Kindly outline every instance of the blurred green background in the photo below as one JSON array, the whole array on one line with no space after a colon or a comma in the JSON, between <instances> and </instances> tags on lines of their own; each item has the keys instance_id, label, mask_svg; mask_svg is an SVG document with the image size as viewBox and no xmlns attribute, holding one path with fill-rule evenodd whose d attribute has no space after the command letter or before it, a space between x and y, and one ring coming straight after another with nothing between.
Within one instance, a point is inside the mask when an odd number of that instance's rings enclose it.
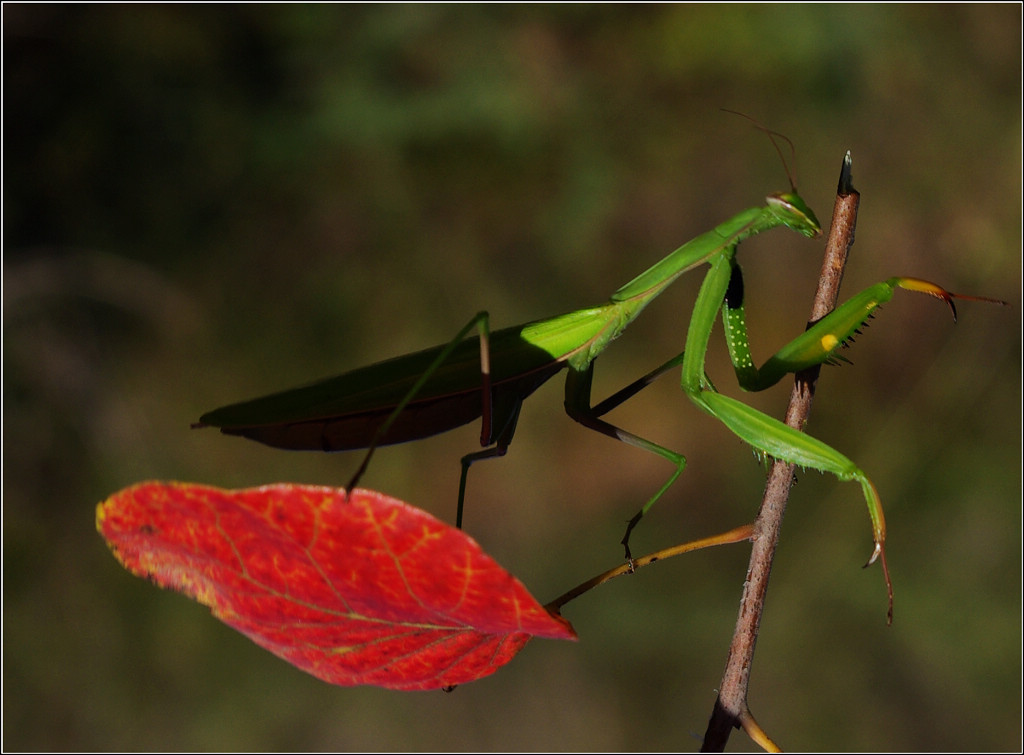
<instances>
[{"instance_id":1,"label":"blurred green background","mask_svg":"<svg viewBox=\"0 0 1024 755\"><path fill-rule=\"evenodd\" d=\"M860 568L870 551L870 527L858 486L804 472L791 497L753 671L750 707L769 733L789 750L1013 750L1021 746L1021 6L982 4L955 6L4 6L3 511L4 541L4 747L21 750L697 750L729 647L749 551L740 545L671 560L591 593L565 608L580 643L534 642L501 673L448 694L331 687L297 671L211 618L207 609L123 572L93 528L95 503L144 478L181 479L235 488L282 480L344 485L360 457L283 452L188 426L206 409L447 340L476 310L489 309L495 328L594 304L678 245L788 184L769 141L721 107L743 110L796 142L800 191L827 225L842 157L850 148L862 207L844 295L895 274L932 278L953 290L1009 299L1011 310L963 302L956 327L940 302L901 293L847 353L854 365L824 371L809 430L855 458L873 477L887 508L896 623L886 629L882 573ZM557 378L528 401L508 457L472 469L466 529L544 602L619 561L623 523L671 471L664 461L581 428L564 415ZM633 536L638 554L752 520L763 477L748 448L688 404L670 377L610 415L619 424L687 454L691 466ZM824 245L778 230L743 245L753 349L761 360L804 327ZM476 425L378 454L363 483L453 520L460 455L476 449ZM680 350L700 275L690 273L663 296L599 360L595 398L607 395ZM739 395L717 332L708 371L721 389ZM751 404L781 415L789 387L750 398ZM730 748L753 747L739 732Z\"/></svg>"}]
</instances>

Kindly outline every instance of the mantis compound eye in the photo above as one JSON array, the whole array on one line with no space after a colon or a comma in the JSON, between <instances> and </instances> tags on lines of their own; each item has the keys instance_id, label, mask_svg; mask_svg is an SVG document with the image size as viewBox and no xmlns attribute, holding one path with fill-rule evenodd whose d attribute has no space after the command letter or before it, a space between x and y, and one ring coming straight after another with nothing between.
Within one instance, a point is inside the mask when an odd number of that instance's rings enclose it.
<instances>
[{"instance_id":1,"label":"mantis compound eye","mask_svg":"<svg viewBox=\"0 0 1024 755\"><path fill-rule=\"evenodd\" d=\"M809 238L814 238L821 234L821 226L813 211L806 204L800 196L794 192L774 194L766 197L766 204L781 222L789 228L802 234Z\"/></svg>"}]
</instances>

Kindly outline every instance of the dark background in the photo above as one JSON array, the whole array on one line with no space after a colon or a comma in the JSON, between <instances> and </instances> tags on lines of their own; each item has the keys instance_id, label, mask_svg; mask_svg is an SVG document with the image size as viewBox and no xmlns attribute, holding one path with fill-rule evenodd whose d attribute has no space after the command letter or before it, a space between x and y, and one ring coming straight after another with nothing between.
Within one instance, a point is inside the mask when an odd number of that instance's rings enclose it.
<instances>
[{"instance_id":1,"label":"dark background","mask_svg":"<svg viewBox=\"0 0 1024 755\"><path fill-rule=\"evenodd\" d=\"M862 211L843 295L895 274L927 277L957 291L1011 299L1010 310L963 302L956 327L941 303L901 291L847 354L855 365L824 371L809 430L854 458L874 478L887 509L897 617L887 629L882 573L860 568L870 551L870 526L858 486L806 471L790 501L753 673L750 707L778 743L792 750L1013 750L1021 745L1021 256L1021 7L1015 5L913 6L456 6L4 6L4 342L3 346L4 746L9 749L372 750L697 749L724 665L749 550L739 545L671 560L591 593L565 608L580 643L535 642L499 674L448 694L331 687L299 672L211 618L207 609L122 571L94 530L95 503L140 479L181 479L235 488L281 480L344 485L359 456L286 453L188 426L206 409L447 340L480 308L497 328L594 304L678 245L788 184L769 141L721 106L744 111L794 139L801 193L827 225L843 153L851 149ZM619 561L623 523L671 471L664 461L585 430L565 417L557 378L527 402L510 456L472 469L466 529L544 602ZM634 535L637 553L737 526L755 516L762 475L748 448L687 403L673 376L614 413L617 423L687 454L691 465ZM804 327L824 245L778 230L743 245L753 349L761 360ZM363 483L453 520L460 456L477 447L474 427L379 453ZM695 270L662 296L598 362L598 398L680 351L700 274ZM739 396L717 330L707 368L721 390ZM748 401L778 416L789 394L783 386Z\"/></svg>"}]
</instances>

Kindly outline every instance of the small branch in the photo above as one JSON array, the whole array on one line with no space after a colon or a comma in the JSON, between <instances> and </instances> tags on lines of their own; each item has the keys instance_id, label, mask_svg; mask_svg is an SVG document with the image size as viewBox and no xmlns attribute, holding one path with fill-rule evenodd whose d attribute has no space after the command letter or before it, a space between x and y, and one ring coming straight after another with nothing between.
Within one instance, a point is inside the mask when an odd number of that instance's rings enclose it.
<instances>
[{"instance_id":1,"label":"small branch","mask_svg":"<svg viewBox=\"0 0 1024 755\"><path fill-rule=\"evenodd\" d=\"M737 623L720 689L702 745L703 752L723 752L732 728L744 728L754 741L769 751L778 749L753 719L747 704L749 677L774 554L789 493L794 477L794 466L775 460L770 470L761 509L755 524L755 537ZM852 162L848 151L843 163L825 256L809 324L822 318L835 307L847 257L854 240L859 195L852 185ZM801 431L807 422L820 365L797 373L785 421L790 426Z\"/></svg>"}]
</instances>

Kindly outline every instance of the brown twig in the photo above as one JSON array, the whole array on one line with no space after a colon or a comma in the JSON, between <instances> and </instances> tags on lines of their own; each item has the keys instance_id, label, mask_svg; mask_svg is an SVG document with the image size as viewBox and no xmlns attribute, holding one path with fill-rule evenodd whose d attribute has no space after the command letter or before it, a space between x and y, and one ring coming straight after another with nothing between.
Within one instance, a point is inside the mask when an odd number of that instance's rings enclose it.
<instances>
[{"instance_id":1,"label":"brown twig","mask_svg":"<svg viewBox=\"0 0 1024 755\"><path fill-rule=\"evenodd\" d=\"M743 728L754 741L768 751L778 751L777 747L758 725L750 713L747 702L749 677L774 554L789 493L794 477L794 466L775 460L770 470L761 509L755 524L755 537L737 623L720 689L701 749L705 752L723 752L732 728ZM843 164L823 266L811 313L811 323L819 320L835 307L847 257L854 240L859 195L852 186L851 159L848 151ZM797 373L785 419L786 424L801 431L806 424L820 367L816 366Z\"/></svg>"}]
</instances>

